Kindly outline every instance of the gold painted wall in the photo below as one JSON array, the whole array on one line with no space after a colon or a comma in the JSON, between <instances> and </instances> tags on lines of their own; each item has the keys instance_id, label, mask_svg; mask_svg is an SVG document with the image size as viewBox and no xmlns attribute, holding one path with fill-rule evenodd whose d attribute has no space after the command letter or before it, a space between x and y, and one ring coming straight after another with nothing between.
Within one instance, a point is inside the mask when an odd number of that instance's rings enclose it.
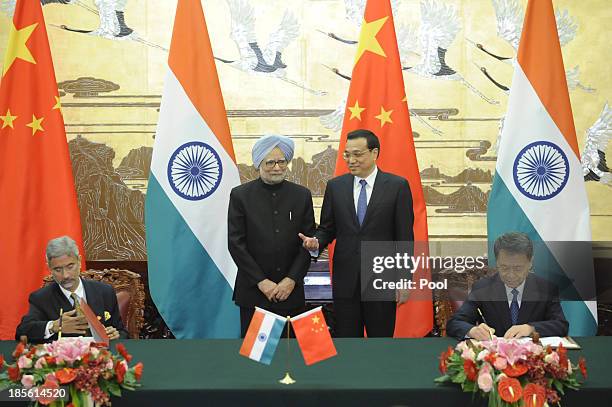
<instances>
[{"instance_id":1,"label":"gold painted wall","mask_svg":"<svg viewBox=\"0 0 612 407\"><path fill-rule=\"evenodd\" d=\"M135 32L125 37L96 35L65 30L62 26L83 30L95 30L100 24L95 0L76 0L71 4L47 4L44 10L62 102L68 136L73 157L86 240L86 250L90 259L144 259L143 194L146 190L147 167L156 124L176 1L168 0L128 0L124 10L125 24ZM481 66L499 83L509 85L513 66L490 57L474 45L479 42L492 53L512 58L515 49L497 35L495 10L490 0L437 0L447 8L433 16L430 24L449 23L444 10L453 10L461 27L447 50L445 60L475 91L459 80L425 77L406 70L404 76L410 109L416 138L417 154L426 191L430 233L433 238L482 238L486 233L486 197L495 165L495 149L499 120L504 115L508 96L481 73ZM282 53L284 79L273 77L280 72L269 74L246 72L220 60L217 65L238 160L244 180L250 178L250 145L263 133L282 133L296 138L296 157L303 159L293 163L292 178L309 186L315 195L315 205L320 206L322 187L333 170L333 162L339 131L326 127L320 119L336 110L348 93L349 82L331 70L350 76L355 48L328 35L354 41L358 36L358 26L345 17L345 0L251 0L258 44L264 49L270 34L277 29L287 9L294 16L298 27L297 38L291 40ZM571 87L570 93L580 148L584 147L586 131L596 122L612 91L612 77L608 64L611 35L612 7L608 0L556 0L555 7L567 11L576 26L576 36L562 48L566 70L579 66L579 85ZM202 0L215 56L227 60L239 59L238 49L231 37L232 14L226 0ZM592 180L587 183L594 241L612 241L612 187ZM425 25L421 2L414 0L394 0L396 29ZM0 1L0 56L4 55L10 21L7 8L11 1ZM419 49L409 52L419 41L414 40L401 50L404 66L413 67L420 62ZM610 145L605 152L612 157Z\"/></svg>"}]
</instances>

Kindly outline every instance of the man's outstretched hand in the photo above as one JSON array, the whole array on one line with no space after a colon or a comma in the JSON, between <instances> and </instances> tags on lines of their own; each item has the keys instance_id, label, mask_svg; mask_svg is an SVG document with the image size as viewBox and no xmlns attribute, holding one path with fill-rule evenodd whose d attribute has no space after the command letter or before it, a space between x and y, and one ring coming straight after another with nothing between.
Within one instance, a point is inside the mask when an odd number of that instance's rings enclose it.
<instances>
[{"instance_id":1,"label":"man's outstretched hand","mask_svg":"<svg viewBox=\"0 0 612 407\"><path fill-rule=\"evenodd\" d=\"M301 233L297 235L302 239L303 245L304 248L309 251L315 251L319 250L319 245L318 240L314 237L308 237Z\"/></svg>"}]
</instances>

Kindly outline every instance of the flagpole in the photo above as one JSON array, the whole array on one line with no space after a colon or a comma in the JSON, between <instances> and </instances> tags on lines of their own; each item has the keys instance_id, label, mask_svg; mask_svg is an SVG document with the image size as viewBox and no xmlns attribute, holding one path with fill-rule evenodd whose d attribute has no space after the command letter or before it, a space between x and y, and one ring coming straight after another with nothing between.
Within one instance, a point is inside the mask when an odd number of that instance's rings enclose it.
<instances>
[{"instance_id":1,"label":"flagpole","mask_svg":"<svg viewBox=\"0 0 612 407\"><path fill-rule=\"evenodd\" d=\"M289 371L290 369L290 337L291 321L291 317L287 315L287 343L286 366L286 373L284 377L284 378L279 380L279 383L288 385L293 384L296 382L290 375Z\"/></svg>"}]
</instances>

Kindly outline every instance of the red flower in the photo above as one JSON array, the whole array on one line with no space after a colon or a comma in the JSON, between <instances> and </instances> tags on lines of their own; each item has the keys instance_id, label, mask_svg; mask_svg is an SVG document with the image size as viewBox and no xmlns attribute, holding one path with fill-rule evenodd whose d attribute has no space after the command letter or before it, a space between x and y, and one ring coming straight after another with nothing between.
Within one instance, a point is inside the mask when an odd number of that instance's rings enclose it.
<instances>
[{"instance_id":1,"label":"red flower","mask_svg":"<svg viewBox=\"0 0 612 407\"><path fill-rule=\"evenodd\" d=\"M85 365L89 364L90 360L90 354L86 354L82 359L82 363Z\"/></svg>"},{"instance_id":2,"label":"red flower","mask_svg":"<svg viewBox=\"0 0 612 407\"><path fill-rule=\"evenodd\" d=\"M1 353L0 355L0 371L2 371L4 366L4 357Z\"/></svg>"},{"instance_id":3,"label":"red flower","mask_svg":"<svg viewBox=\"0 0 612 407\"><path fill-rule=\"evenodd\" d=\"M115 372L117 376L117 381L118 383L122 383L124 379L125 374L127 370L125 364L125 363L120 362L115 365Z\"/></svg>"},{"instance_id":4,"label":"red flower","mask_svg":"<svg viewBox=\"0 0 612 407\"><path fill-rule=\"evenodd\" d=\"M130 362L132 358L133 357L129 354L128 354L127 350L123 344L121 343L120 343L116 345L116 347L117 351L122 355L127 362Z\"/></svg>"},{"instance_id":5,"label":"red flower","mask_svg":"<svg viewBox=\"0 0 612 407\"><path fill-rule=\"evenodd\" d=\"M447 350L441 353L440 357L439 358L439 369L442 374L446 374L447 370L447 363L448 359L453 353L453 349L450 345Z\"/></svg>"},{"instance_id":6,"label":"red flower","mask_svg":"<svg viewBox=\"0 0 612 407\"><path fill-rule=\"evenodd\" d=\"M76 378L77 374L75 370L76 369L68 368L64 368L55 372L55 375L61 384L67 384L71 382Z\"/></svg>"},{"instance_id":7,"label":"red flower","mask_svg":"<svg viewBox=\"0 0 612 407\"><path fill-rule=\"evenodd\" d=\"M559 356L559 365L565 369L566 371L568 368L568 364L569 362L567 356L567 351L563 346L561 342L557 348L557 352Z\"/></svg>"},{"instance_id":8,"label":"red flower","mask_svg":"<svg viewBox=\"0 0 612 407\"><path fill-rule=\"evenodd\" d=\"M546 401L546 390L543 386L532 383L528 383L523 390L524 407L542 407Z\"/></svg>"},{"instance_id":9,"label":"red flower","mask_svg":"<svg viewBox=\"0 0 612 407\"><path fill-rule=\"evenodd\" d=\"M16 360L23 352L25 348L25 344L23 342L19 342L16 347L12 355Z\"/></svg>"},{"instance_id":10,"label":"red flower","mask_svg":"<svg viewBox=\"0 0 612 407\"><path fill-rule=\"evenodd\" d=\"M503 371L507 376L512 377L518 377L524 374L528 371L528 368L524 363L520 362L515 363L517 364L507 366Z\"/></svg>"},{"instance_id":11,"label":"red flower","mask_svg":"<svg viewBox=\"0 0 612 407\"><path fill-rule=\"evenodd\" d=\"M585 379L587 378L587 374L586 361L584 357L580 357L578 363L579 368L581 372L581 373Z\"/></svg>"},{"instance_id":12,"label":"red flower","mask_svg":"<svg viewBox=\"0 0 612 407\"><path fill-rule=\"evenodd\" d=\"M58 383L52 380L46 380L44 384L43 385L39 387L39 394L45 394L45 392L40 390L49 389L58 389L59 387ZM48 405L55 401L57 397L45 397L41 396L37 398L38 403L45 405ZM48 393L51 394L57 394L52 391Z\"/></svg>"},{"instance_id":13,"label":"red flower","mask_svg":"<svg viewBox=\"0 0 612 407\"><path fill-rule=\"evenodd\" d=\"M465 359L463 364L463 368L465 372L467 379L471 381L475 381L477 379L478 371L475 362L470 359Z\"/></svg>"},{"instance_id":14,"label":"red flower","mask_svg":"<svg viewBox=\"0 0 612 407\"><path fill-rule=\"evenodd\" d=\"M503 377L498 384L498 392L501 398L505 401L509 403L513 403L521 399L522 395L522 388L520 383L516 378Z\"/></svg>"},{"instance_id":15,"label":"red flower","mask_svg":"<svg viewBox=\"0 0 612 407\"><path fill-rule=\"evenodd\" d=\"M18 366L9 366L7 370L9 379L10 380L15 382L19 380L20 378L20 370Z\"/></svg>"},{"instance_id":16,"label":"red flower","mask_svg":"<svg viewBox=\"0 0 612 407\"><path fill-rule=\"evenodd\" d=\"M488 354L487 354L484 359L487 362L492 365L493 365L497 357L497 353L493 352Z\"/></svg>"},{"instance_id":17,"label":"red flower","mask_svg":"<svg viewBox=\"0 0 612 407\"><path fill-rule=\"evenodd\" d=\"M56 358L51 356L46 356L44 357L47 364L48 365L56 364Z\"/></svg>"},{"instance_id":18,"label":"red flower","mask_svg":"<svg viewBox=\"0 0 612 407\"><path fill-rule=\"evenodd\" d=\"M142 375L143 368L143 364L141 361L134 366L134 373L136 380L140 380L140 379Z\"/></svg>"}]
</instances>

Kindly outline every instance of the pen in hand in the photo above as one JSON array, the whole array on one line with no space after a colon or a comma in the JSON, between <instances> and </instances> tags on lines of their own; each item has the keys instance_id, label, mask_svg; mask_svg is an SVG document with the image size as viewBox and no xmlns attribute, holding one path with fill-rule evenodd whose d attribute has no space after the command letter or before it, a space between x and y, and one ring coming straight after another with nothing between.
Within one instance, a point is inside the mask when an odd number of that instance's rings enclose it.
<instances>
[{"instance_id":1,"label":"pen in hand","mask_svg":"<svg viewBox=\"0 0 612 407\"><path fill-rule=\"evenodd\" d=\"M477 308L477 311L480 316L483 323L487 325L488 329L487 330L489 333L490 338L492 341L493 335L489 326L485 318L484 317L483 313L481 312L480 308Z\"/></svg>"},{"instance_id":2,"label":"pen in hand","mask_svg":"<svg viewBox=\"0 0 612 407\"><path fill-rule=\"evenodd\" d=\"M63 308L60 308L59 318L58 331L58 340L62 338L62 326Z\"/></svg>"}]
</instances>

